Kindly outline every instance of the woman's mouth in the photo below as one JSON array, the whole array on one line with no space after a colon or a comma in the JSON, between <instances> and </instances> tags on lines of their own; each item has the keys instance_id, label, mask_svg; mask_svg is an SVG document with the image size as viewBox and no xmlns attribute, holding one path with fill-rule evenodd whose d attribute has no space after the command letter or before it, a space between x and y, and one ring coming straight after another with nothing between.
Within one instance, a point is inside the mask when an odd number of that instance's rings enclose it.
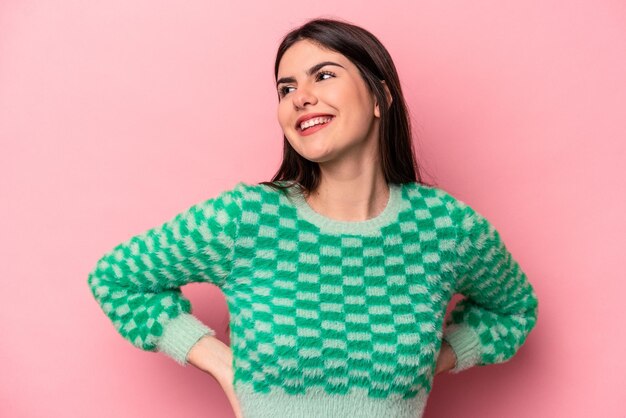
<instances>
[{"instance_id":1,"label":"woman's mouth","mask_svg":"<svg viewBox=\"0 0 626 418\"><path fill-rule=\"evenodd\" d=\"M325 116L314 117L306 120L301 123L297 128L300 134L304 136L312 134L324 128L327 124L331 122L335 117L329 115Z\"/></svg>"}]
</instances>

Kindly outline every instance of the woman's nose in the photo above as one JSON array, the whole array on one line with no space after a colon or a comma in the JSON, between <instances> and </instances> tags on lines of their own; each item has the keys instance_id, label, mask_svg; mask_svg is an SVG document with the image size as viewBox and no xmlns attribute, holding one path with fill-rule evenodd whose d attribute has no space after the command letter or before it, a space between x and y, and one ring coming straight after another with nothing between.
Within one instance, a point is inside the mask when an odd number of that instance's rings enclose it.
<instances>
[{"instance_id":1,"label":"woman's nose","mask_svg":"<svg viewBox=\"0 0 626 418\"><path fill-rule=\"evenodd\" d=\"M304 108L308 105L313 105L317 103L317 99L315 95L309 88L305 86L300 86L302 87L297 88L293 96L294 104L296 108Z\"/></svg>"}]
</instances>

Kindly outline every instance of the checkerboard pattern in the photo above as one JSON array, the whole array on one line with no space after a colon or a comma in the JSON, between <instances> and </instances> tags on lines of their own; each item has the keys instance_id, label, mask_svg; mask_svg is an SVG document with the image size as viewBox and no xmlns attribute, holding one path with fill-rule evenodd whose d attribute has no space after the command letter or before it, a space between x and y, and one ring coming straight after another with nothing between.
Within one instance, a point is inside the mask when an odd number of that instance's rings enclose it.
<instances>
[{"instance_id":1,"label":"checkerboard pattern","mask_svg":"<svg viewBox=\"0 0 626 418\"><path fill-rule=\"evenodd\" d=\"M408 400L419 395L424 399L430 391L441 340L445 337L457 355L455 373L475 365L485 365L508 360L519 348L536 322L537 300L532 287L491 224L470 207L439 188L412 183L393 185L399 193L391 195L388 205L393 217L375 230L361 227L369 221L354 222L349 234L344 228L334 230L335 221L319 224L301 217L301 201L267 186L242 183L192 207L163 224L116 246L101 258L87 280L94 297L122 336L141 349L164 352L184 366L187 352L201 336L215 333L192 315L189 301L182 295L180 287L189 282L204 282L218 285L226 296L231 318L231 346L234 353L234 387L247 388L256 394L298 396L316 393L345 396L358 392L372 399ZM443 333L446 306L456 291L466 296L455 308Z\"/></svg>"},{"instance_id":2,"label":"checkerboard pattern","mask_svg":"<svg viewBox=\"0 0 626 418\"><path fill-rule=\"evenodd\" d=\"M480 366L504 362L510 359L525 341L527 336L536 323L538 312L538 300L536 294L527 277L506 247L499 233L485 217L463 202L457 200L449 202L453 222L459 226L456 250L458 254L456 291L467 297L458 302L446 323L446 330L443 338L450 343L457 353L458 360L455 368L450 372L457 373L474 365ZM477 345L477 349L470 348Z\"/></svg>"}]
</instances>

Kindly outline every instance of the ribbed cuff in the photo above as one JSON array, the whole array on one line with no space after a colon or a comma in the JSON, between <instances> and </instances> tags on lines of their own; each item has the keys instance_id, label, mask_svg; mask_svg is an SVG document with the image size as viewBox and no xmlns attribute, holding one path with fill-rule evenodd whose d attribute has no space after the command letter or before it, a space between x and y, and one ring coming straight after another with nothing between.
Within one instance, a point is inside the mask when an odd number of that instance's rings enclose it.
<instances>
[{"instance_id":1,"label":"ribbed cuff","mask_svg":"<svg viewBox=\"0 0 626 418\"><path fill-rule=\"evenodd\" d=\"M157 346L158 350L169 356L183 366L187 366L187 354L199 339L206 335L214 336L215 332L204 324L191 314L183 313L171 320L165 325L163 334L159 340Z\"/></svg>"},{"instance_id":2,"label":"ribbed cuff","mask_svg":"<svg viewBox=\"0 0 626 418\"><path fill-rule=\"evenodd\" d=\"M467 325L461 324L451 324L444 330L443 339L448 342L455 353L457 358L456 366L448 371L451 373L458 373L475 365L480 361L480 341L478 335L472 328Z\"/></svg>"}]
</instances>

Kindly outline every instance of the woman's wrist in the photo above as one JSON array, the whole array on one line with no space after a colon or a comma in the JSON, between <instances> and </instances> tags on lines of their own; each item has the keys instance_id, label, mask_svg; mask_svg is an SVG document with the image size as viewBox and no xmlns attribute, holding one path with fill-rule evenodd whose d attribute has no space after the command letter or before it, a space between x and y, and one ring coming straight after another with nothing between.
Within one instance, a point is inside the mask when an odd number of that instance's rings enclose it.
<instances>
[{"instance_id":1,"label":"woman's wrist","mask_svg":"<svg viewBox=\"0 0 626 418\"><path fill-rule=\"evenodd\" d=\"M233 357L231 348L213 336L206 335L199 340L188 353L187 359L189 363L204 371L209 373L220 385L223 389L234 411L237 418L242 416L240 405L234 390L233 381L234 376L232 366Z\"/></svg>"},{"instance_id":2,"label":"woman's wrist","mask_svg":"<svg viewBox=\"0 0 626 418\"><path fill-rule=\"evenodd\" d=\"M447 371L452 369L456 366L457 358L455 353L451 346L446 340L442 340L441 348L437 362L435 374Z\"/></svg>"},{"instance_id":3,"label":"woman's wrist","mask_svg":"<svg viewBox=\"0 0 626 418\"><path fill-rule=\"evenodd\" d=\"M229 372L232 365L232 351L229 347L214 336L207 335L203 337L192 347L187 356L187 361L196 367L210 374L220 382L224 375Z\"/></svg>"}]
</instances>

